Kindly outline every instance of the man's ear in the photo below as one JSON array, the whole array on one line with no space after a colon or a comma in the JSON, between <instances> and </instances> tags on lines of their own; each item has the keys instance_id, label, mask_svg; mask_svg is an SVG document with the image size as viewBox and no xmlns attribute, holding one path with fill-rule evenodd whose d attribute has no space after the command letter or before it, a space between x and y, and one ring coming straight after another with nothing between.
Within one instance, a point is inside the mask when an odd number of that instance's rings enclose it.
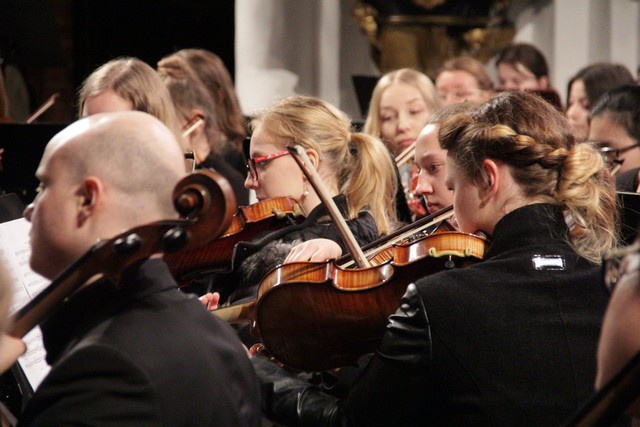
<instances>
[{"instance_id":1,"label":"man's ear","mask_svg":"<svg viewBox=\"0 0 640 427\"><path fill-rule=\"evenodd\" d=\"M484 159L482 165L482 176L484 180L482 187L479 187L479 194L482 204L486 204L490 199L494 198L498 191L501 181L501 169L495 161L490 159Z\"/></svg>"},{"instance_id":2,"label":"man's ear","mask_svg":"<svg viewBox=\"0 0 640 427\"><path fill-rule=\"evenodd\" d=\"M94 214L103 196L104 191L102 183L97 177L90 176L90 177L85 178L76 191L77 205L77 210L78 214L77 217L78 225L80 226Z\"/></svg>"}]
</instances>

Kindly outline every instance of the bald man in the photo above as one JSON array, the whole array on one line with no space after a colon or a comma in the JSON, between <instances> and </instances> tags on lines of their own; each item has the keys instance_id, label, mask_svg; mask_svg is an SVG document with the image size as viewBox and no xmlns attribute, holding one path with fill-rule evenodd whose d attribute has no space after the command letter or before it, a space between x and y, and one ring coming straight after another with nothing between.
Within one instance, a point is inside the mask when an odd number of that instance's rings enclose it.
<instances>
[{"instance_id":1,"label":"bald man","mask_svg":"<svg viewBox=\"0 0 640 427\"><path fill-rule=\"evenodd\" d=\"M161 258L151 258L126 273L120 290L104 279L86 286L69 298L41 324L48 362L52 368L21 416L20 422L26 425L217 425L259 425L259 406L257 383L245 351L229 326L208 313L199 302L181 294ZM99 239L107 239L133 227L162 219L175 218L171 196L174 186L184 173L182 151L170 131L158 120L142 112L122 112L95 115L72 124L49 141L36 174L41 183L38 196L24 213L31 223L32 269L46 277L53 278L84 253Z\"/></svg>"}]
</instances>

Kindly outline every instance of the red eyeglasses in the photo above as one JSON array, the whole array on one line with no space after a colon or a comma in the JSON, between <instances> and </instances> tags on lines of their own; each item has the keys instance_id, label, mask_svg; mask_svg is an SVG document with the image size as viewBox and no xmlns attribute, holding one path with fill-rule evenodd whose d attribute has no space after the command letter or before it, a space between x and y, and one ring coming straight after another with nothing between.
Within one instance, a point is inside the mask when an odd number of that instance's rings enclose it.
<instances>
[{"instance_id":1,"label":"red eyeglasses","mask_svg":"<svg viewBox=\"0 0 640 427\"><path fill-rule=\"evenodd\" d=\"M246 138L243 145L243 151L246 161L247 170L249 175L253 181L258 181L258 165L262 164L280 157L291 154L288 151L284 151L254 158L250 158L250 138Z\"/></svg>"}]
</instances>

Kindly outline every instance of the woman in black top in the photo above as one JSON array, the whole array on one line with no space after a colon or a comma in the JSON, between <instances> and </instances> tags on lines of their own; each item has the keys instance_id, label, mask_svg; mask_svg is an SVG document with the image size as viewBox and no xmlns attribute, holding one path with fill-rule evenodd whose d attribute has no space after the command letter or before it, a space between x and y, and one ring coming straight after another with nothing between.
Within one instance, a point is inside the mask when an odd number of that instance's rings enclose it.
<instances>
[{"instance_id":1,"label":"woman in black top","mask_svg":"<svg viewBox=\"0 0 640 427\"><path fill-rule=\"evenodd\" d=\"M330 397L259 355L252 359L262 384L264 413L284 425L368 425L558 425L591 395L595 376L595 356L599 329L606 302L597 265L601 252L615 245L615 192L610 174L599 154L588 144L576 144L563 115L541 99L523 92L500 93L484 105L443 121L440 133L441 147L447 150L446 183L454 192L454 207L459 227L464 232L484 231L493 242L483 261L465 269L456 269L430 275L409 286L397 312L392 316L377 351L344 400Z\"/></svg>"},{"instance_id":2,"label":"woman in black top","mask_svg":"<svg viewBox=\"0 0 640 427\"><path fill-rule=\"evenodd\" d=\"M391 159L384 144L378 139L363 133L351 132L351 122L345 114L325 101L313 97L293 96L280 100L253 120L251 124L252 136L247 151L249 170L245 183L246 187L254 190L259 201L276 197L289 197L297 201L308 216L305 221L265 235L256 236L252 242L241 242L236 246L232 273L215 279L212 289L221 293L223 302L231 292L230 303L255 298L257 288L263 276L272 268L284 262L293 247L303 242L314 240L311 244L298 246L295 251L296 261L322 261L338 257L346 252L346 247L327 211L300 168L287 150L287 146L297 144L303 147L340 210L359 244L364 245L391 231L396 223L394 204L397 179Z\"/></svg>"}]
</instances>

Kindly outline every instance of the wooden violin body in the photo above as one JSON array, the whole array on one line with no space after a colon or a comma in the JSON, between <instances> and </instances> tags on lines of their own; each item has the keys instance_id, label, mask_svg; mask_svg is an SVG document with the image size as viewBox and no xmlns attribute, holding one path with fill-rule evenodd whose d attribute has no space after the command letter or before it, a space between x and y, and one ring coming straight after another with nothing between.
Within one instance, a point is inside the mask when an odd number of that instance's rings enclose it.
<instances>
[{"instance_id":1,"label":"wooden violin body","mask_svg":"<svg viewBox=\"0 0 640 427\"><path fill-rule=\"evenodd\" d=\"M295 222L304 218L304 212L295 200L285 197L267 199L249 206L241 207L233 217L231 223L218 239L214 240L194 250L182 251L175 253L168 253L164 255L164 259L175 279L182 285L191 278L203 273L228 269L231 262L235 245L242 241L251 241L259 233L278 229L291 224L290 218Z\"/></svg>"},{"instance_id":2,"label":"wooden violin body","mask_svg":"<svg viewBox=\"0 0 640 427\"><path fill-rule=\"evenodd\" d=\"M457 232L444 232L431 235L412 243L393 245L393 259L371 268L344 269L329 261L322 263L295 263L279 266L266 275L258 290L258 299L255 309L255 329L266 349L282 362L291 367L308 371L320 371L353 364L359 356L374 351L383 335L388 317L398 308L400 300L408 285L419 278L447 269L466 266L483 258L487 243L483 237Z\"/></svg>"}]
</instances>

